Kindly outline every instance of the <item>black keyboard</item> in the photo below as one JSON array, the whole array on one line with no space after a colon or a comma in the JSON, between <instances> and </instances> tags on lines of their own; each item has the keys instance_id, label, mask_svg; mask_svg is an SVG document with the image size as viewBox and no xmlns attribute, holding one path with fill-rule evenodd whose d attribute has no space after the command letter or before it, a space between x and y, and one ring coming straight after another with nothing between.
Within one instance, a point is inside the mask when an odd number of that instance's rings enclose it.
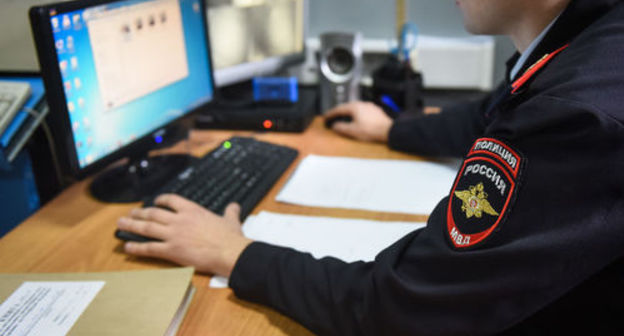
<instances>
[{"instance_id":1,"label":"black keyboard","mask_svg":"<svg viewBox=\"0 0 624 336\"><path fill-rule=\"evenodd\" d=\"M174 193L189 199L218 214L222 214L226 206L232 202L237 202L241 207L241 221L247 217L256 205L272 187L297 156L298 151L292 148L256 140L252 138L234 137L225 141L218 147L205 155L191 166L178 174L176 178L168 183L151 197L144 201L144 207L151 206L158 195L165 193ZM144 241L152 240L145 237L128 232L117 230L116 237L123 240Z\"/></svg>"}]
</instances>

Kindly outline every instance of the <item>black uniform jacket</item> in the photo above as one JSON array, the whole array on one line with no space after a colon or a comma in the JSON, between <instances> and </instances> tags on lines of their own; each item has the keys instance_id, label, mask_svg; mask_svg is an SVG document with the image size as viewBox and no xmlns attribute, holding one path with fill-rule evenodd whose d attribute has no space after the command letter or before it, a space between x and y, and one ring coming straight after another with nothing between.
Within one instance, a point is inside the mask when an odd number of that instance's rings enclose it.
<instances>
[{"instance_id":1,"label":"black uniform jacket","mask_svg":"<svg viewBox=\"0 0 624 336\"><path fill-rule=\"evenodd\" d=\"M230 278L230 285L238 297L273 307L320 334L351 335L414 335L537 334L563 330L586 331L599 335L623 332L624 317L624 179L624 2L615 0L572 0L512 83L521 78L526 70L537 62L513 95L511 83L505 83L484 101L444 111L438 115L395 122L390 134L390 147L425 155L463 156L464 160L451 190L430 215L426 228L411 233L380 253L374 262L347 263L331 258L316 260L308 254L256 242L244 250Z\"/></svg>"}]
</instances>

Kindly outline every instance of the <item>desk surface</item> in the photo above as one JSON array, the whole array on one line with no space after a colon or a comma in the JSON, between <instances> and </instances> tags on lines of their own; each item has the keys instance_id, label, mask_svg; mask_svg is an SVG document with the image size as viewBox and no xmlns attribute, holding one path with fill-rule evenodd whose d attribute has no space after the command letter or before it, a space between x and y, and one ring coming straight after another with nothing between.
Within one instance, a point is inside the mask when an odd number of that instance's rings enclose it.
<instances>
[{"instance_id":1,"label":"desk surface","mask_svg":"<svg viewBox=\"0 0 624 336\"><path fill-rule=\"evenodd\" d=\"M0 272L24 273L29 272L89 272L149 269L173 267L173 264L152 259L131 257L123 253L121 243L113 237L118 218L141 204L106 204L93 199L88 193L89 179L73 185L0 240ZM385 145L359 142L341 137L323 127L321 118L317 118L306 132L293 134L281 133L262 133L243 131L193 131L188 141L177 145L175 149L188 150L195 155L201 155L210 150L232 135L253 136L261 140L287 145L298 149L300 154L296 161L255 209L254 213L264 210L282 213L402 221L426 221L426 216L420 216L353 210L304 207L275 202L275 196L302 158L309 154L388 159L414 159L413 156L389 150ZM181 335L309 335L309 331L294 321L268 308L237 299L230 289L214 289L207 287L211 276L196 274L192 279L197 291L179 333Z\"/></svg>"}]
</instances>

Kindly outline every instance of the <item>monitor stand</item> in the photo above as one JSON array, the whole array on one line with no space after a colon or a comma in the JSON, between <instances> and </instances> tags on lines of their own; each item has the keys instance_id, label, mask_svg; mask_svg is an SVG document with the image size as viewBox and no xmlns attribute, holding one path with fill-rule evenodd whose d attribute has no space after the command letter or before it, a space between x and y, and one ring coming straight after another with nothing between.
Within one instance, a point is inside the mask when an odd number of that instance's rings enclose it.
<instances>
[{"instance_id":1,"label":"monitor stand","mask_svg":"<svg viewBox=\"0 0 624 336\"><path fill-rule=\"evenodd\" d=\"M131 158L128 163L106 170L95 178L90 186L91 194L97 199L104 202L119 203L137 202L155 194L163 185L174 178L179 173L189 166L196 159L189 155L179 154L175 155L160 155L149 157L146 156L142 157Z\"/></svg>"}]
</instances>

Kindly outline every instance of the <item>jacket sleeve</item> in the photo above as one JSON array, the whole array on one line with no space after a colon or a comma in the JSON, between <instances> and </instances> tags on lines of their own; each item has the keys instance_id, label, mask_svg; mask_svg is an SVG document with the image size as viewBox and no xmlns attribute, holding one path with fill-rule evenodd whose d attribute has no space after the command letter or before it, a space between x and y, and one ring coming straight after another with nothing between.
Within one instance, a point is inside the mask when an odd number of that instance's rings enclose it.
<instances>
[{"instance_id":1,"label":"jacket sleeve","mask_svg":"<svg viewBox=\"0 0 624 336\"><path fill-rule=\"evenodd\" d=\"M516 193L507 212L503 213L499 228L480 245L469 250L459 250L451 244L447 227L448 198L443 199L429 218L427 227L406 236L380 253L373 262L346 263L332 258L316 260L308 254L255 242L242 253L230 278L230 286L238 297L270 306L298 321L315 332L325 335L428 335L487 334L500 332L520 322L555 300L621 256L624 236L621 220L624 216L623 190L624 152L624 129L621 122L593 111L591 106L570 103L556 98L542 98L516 111L524 122L509 122L514 118L505 118L486 130L487 136L504 140L524 154L527 163L519 175Z\"/></svg>"},{"instance_id":2,"label":"jacket sleeve","mask_svg":"<svg viewBox=\"0 0 624 336\"><path fill-rule=\"evenodd\" d=\"M466 103L456 104L445 108L438 114L401 117L396 120L390 130L388 142L390 148L419 155L439 157L461 157L472 143L473 139L484 133L485 125L484 113L503 86L502 84L496 91L479 100Z\"/></svg>"}]
</instances>

